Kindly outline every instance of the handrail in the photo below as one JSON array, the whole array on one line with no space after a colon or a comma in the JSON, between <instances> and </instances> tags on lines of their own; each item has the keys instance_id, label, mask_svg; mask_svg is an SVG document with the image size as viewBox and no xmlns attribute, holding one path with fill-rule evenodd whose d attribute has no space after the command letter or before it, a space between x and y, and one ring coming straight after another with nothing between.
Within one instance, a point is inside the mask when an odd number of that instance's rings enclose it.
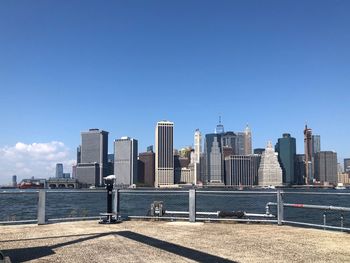
<instances>
[{"instance_id":1,"label":"handrail","mask_svg":"<svg viewBox=\"0 0 350 263\"><path fill-rule=\"evenodd\" d=\"M283 205L284 207L303 208L315 209L322 210L328 210L345 212L350 212L350 207L346 207L330 206L318 205L300 204L284 203ZM271 205L272 206L276 206L277 204L278 203L269 202L265 205L267 206Z\"/></svg>"},{"instance_id":2,"label":"handrail","mask_svg":"<svg viewBox=\"0 0 350 263\"><path fill-rule=\"evenodd\" d=\"M308 195L320 195L349 196L350 193L338 192L297 192L285 191L282 189L278 189L272 191L242 190L220 190L190 189L186 190L180 189L118 189L114 189L114 211L120 216L119 210L120 208L120 194L131 195L151 195L156 196L161 195L188 194L188 203L189 201L188 211L165 211L169 214L174 214L170 217L165 215L161 217L147 216L129 216L129 218L140 218L176 219L181 219L178 216L182 215L181 220L187 219L191 222L200 221L231 221L254 222L267 222L278 223L279 225L286 224L294 224L317 227L322 227L325 229L350 230L343 226L344 220L343 212L350 212L350 207L346 207L327 205L299 204L297 203L284 203L284 197L289 194ZM251 214L247 212L245 216L256 217L266 217L259 219L243 219L213 218L218 212L210 212L198 211L196 208L196 195L208 197L231 195L241 195L245 196L252 195L258 196L276 195L277 202L268 202L266 205L266 210L265 214ZM54 222L80 220L97 219L97 216L58 218L51 218L47 219L45 211L47 209L45 200L48 194L54 193L73 194L86 193L93 194L100 193L98 194L106 193L105 189L55 189L15 190L7 189L2 191L0 188L0 194L38 194L38 218L34 220L4 221L0 222L0 224L38 223L39 224L44 224L48 222ZM340 227L326 225L326 218L324 212L324 224L320 225L308 223L288 221L283 218L284 214L283 207L287 207L313 209L317 209L327 211L338 211L342 213ZM270 206L277 206L277 220L267 220L265 219L276 217L270 213ZM129 215L123 215L125 218Z\"/></svg>"}]
</instances>

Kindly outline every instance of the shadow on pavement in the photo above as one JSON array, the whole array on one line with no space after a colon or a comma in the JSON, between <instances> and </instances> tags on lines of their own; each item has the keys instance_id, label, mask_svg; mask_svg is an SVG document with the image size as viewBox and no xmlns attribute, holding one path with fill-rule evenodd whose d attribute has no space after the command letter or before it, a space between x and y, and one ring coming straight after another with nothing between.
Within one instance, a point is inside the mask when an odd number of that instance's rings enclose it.
<instances>
[{"instance_id":1,"label":"shadow on pavement","mask_svg":"<svg viewBox=\"0 0 350 263\"><path fill-rule=\"evenodd\" d=\"M54 249L74 244L81 242L106 236L110 235L117 234L117 232L113 232L109 233L103 233L90 235L87 237L80 238L73 240L57 244L50 246L30 247L2 250L3 254L10 257L12 263L21 262L38 259L47 256L55 254ZM81 236L87 236L85 235L69 235L67 236L59 236L43 238L37 238L40 239L61 238ZM19 241L21 240L16 240Z\"/></svg>"},{"instance_id":2,"label":"shadow on pavement","mask_svg":"<svg viewBox=\"0 0 350 263\"><path fill-rule=\"evenodd\" d=\"M111 232L87 235L73 235L49 237L47 239L58 238L81 237L80 238L48 246L27 247L4 250L2 250L3 254L10 257L12 263L34 260L55 254L54 249L98 238L110 235L116 235L130 239L144 244L150 246L175 254L185 258L199 262L213 262L234 263L236 262L217 256L169 242L157 239L133 232L129 231L120 231L118 232ZM21 241L27 241L36 240L34 239L24 239ZM35 238L38 239L44 239L46 238Z\"/></svg>"},{"instance_id":3,"label":"shadow on pavement","mask_svg":"<svg viewBox=\"0 0 350 263\"><path fill-rule=\"evenodd\" d=\"M49 247L47 246L43 246L41 247L37 247L19 248L7 250L2 250L5 256L9 256L11 260L12 263L23 262L36 259L54 254L56 253Z\"/></svg>"},{"instance_id":4,"label":"shadow on pavement","mask_svg":"<svg viewBox=\"0 0 350 263\"><path fill-rule=\"evenodd\" d=\"M186 247L157 239L129 231L121 231L116 233L117 235L139 242L153 247L158 248L177 255L199 262L204 262L208 263L217 262L232 263L236 263L233 261L213 255Z\"/></svg>"}]
</instances>

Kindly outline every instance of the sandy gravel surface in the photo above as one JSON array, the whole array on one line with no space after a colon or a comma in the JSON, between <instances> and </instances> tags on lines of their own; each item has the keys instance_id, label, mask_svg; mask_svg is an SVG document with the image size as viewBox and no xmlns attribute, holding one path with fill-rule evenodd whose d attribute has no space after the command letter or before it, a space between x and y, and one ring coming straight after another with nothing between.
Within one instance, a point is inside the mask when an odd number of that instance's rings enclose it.
<instances>
[{"instance_id":1,"label":"sandy gravel surface","mask_svg":"<svg viewBox=\"0 0 350 263\"><path fill-rule=\"evenodd\" d=\"M129 221L114 225L101 225L94 221L75 222L51 224L42 226L32 225L8 226L0 226L0 250L11 257L12 262L197 262L317 262L350 262L350 234L344 233L284 226L257 224L190 223L184 222L163 222Z\"/></svg>"}]
</instances>

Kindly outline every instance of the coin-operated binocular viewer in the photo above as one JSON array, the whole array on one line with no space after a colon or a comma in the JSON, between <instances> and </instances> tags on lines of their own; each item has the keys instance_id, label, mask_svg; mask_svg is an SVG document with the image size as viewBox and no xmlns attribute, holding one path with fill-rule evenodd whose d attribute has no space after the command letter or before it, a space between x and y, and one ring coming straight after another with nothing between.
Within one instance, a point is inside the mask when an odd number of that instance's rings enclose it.
<instances>
[{"instance_id":1,"label":"coin-operated binocular viewer","mask_svg":"<svg viewBox=\"0 0 350 263\"><path fill-rule=\"evenodd\" d=\"M112 206L113 202L113 189L116 178L115 175L110 175L104 178L107 192L107 212L105 213L100 213L100 219L99 223L102 224L110 224L119 223L120 221L116 212L113 212Z\"/></svg>"}]
</instances>

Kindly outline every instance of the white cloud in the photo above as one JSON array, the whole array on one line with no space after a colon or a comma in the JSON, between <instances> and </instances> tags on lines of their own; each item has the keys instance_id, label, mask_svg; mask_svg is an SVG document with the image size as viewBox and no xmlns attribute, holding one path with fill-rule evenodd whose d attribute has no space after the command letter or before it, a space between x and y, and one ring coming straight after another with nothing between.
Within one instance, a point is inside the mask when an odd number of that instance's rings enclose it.
<instances>
[{"instance_id":1,"label":"white cloud","mask_svg":"<svg viewBox=\"0 0 350 263\"><path fill-rule=\"evenodd\" d=\"M39 178L46 178L54 176L56 163L63 163L65 172L71 172L71 167L75 162L68 147L65 146L63 142L56 141L45 143L37 143L27 144L20 142L17 143L13 146L6 146L0 149L0 184L6 184L10 182L12 175L16 174L19 180L24 178L28 178L32 176Z\"/></svg>"}]
</instances>

